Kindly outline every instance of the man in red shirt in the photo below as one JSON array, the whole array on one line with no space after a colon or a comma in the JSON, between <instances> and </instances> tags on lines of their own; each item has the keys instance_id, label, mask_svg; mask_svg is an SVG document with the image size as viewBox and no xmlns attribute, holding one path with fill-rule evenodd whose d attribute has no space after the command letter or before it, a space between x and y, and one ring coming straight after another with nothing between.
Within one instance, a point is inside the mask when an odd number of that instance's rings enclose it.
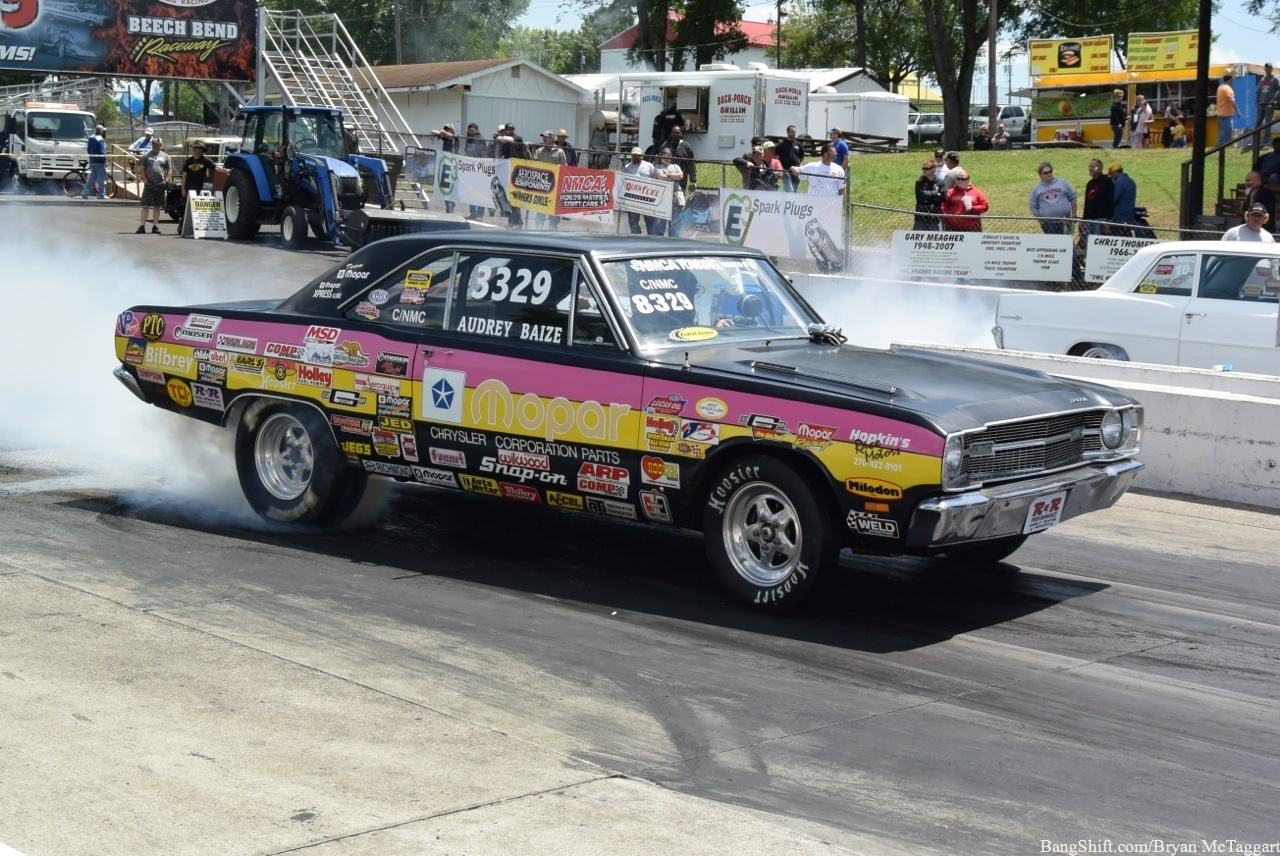
<instances>
[{"instance_id":1,"label":"man in red shirt","mask_svg":"<svg viewBox=\"0 0 1280 856\"><path fill-rule=\"evenodd\" d=\"M982 191L973 186L968 172L961 167L951 172L955 177L955 182L941 203L942 227L944 231L982 231L980 215L988 210L989 203Z\"/></svg>"}]
</instances>

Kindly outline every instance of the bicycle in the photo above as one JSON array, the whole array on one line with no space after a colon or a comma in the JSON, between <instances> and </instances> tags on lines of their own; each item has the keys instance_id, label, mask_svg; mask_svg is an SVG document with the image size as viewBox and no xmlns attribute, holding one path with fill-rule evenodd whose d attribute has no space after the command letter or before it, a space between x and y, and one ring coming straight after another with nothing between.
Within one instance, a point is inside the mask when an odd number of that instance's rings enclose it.
<instances>
[{"instance_id":1,"label":"bicycle","mask_svg":"<svg viewBox=\"0 0 1280 856\"><path fill-rule=\"evenodd\" d=\"M62 180L62 187L65 195L71 197L80 196L88 179L87 171L88 161L80 161L80 167L67 173ZM118 191L117 183L111 175L107 172L105 184L105 196L114 199Z\"/></svg>"}]
</instances>

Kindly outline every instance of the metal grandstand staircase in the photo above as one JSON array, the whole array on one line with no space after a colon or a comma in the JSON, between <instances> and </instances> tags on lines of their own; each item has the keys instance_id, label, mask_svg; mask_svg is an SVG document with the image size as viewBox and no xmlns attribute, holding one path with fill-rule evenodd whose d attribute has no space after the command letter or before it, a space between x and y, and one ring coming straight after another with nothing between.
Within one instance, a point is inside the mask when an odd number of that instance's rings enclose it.
<instances>
[{"instance_id":1,"label":"metal grandstand staircase","mask_svg":"<svg viewBox=\"0 0 1280 856\"><path fill-rule=\"evenodd\" d=\"M369 154L403 154L407 146L421 146L418 136L413 132L336 14L305 15L298 11L276 11L260 8L261 21L260 48L264 71L270 76L285 103L291 105L318 105L339 108L344 112L344 120L358 138L361 152ZM271 95L265 80L259 80L269 99Z\"/></svg>"},{"instance_id":2,"label":"metal grandstand staircase","mask_svg":"<svg viewBox=\"0 0 1280 856\"><path fill-rule=\"evenodd\" d=\"M27 101L62 102L77 103L87 109L93 109L101 99L109 94L105 79L89 77L68 79L51 76L42 81L36 81L12 86L0 87L0 110L18 107Z\"/></svg>"}]
</instances>

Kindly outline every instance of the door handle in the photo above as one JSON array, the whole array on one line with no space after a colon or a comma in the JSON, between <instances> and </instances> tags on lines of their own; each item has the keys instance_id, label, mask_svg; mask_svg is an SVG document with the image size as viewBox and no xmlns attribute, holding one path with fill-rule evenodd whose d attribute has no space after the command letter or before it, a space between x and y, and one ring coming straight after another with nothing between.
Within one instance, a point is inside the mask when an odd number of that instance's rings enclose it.
<instances>
[{"instance_id":1,"label":"door handle","mask_svg":"<svg viewBox=\"0 0 1280 856\"><path fill-rule=\"evenodd\" d=\"M1185 313L1185 318L1189 321L1195 317L1205 317L1206 313Z\"/></svg>"}]
</instances>

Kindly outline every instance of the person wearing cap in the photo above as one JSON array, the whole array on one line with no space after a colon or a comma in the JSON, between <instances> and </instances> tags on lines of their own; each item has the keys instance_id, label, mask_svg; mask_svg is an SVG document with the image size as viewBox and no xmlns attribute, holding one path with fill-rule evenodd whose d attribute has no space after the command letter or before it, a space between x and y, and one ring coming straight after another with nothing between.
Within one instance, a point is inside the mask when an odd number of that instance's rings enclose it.
<instances>
[{"instance_id":1,"label":"person wearing cap","mask_svg":"<svg viewBox=\"0 0 1280 856\"><path fill-rule=\"evenodd\" d=\"M1256 118L1255 129L1261 129L1267 126L1273 121L1275 108L1280 101L1280 80L1274 75L1272 63L1264 63L1264 74L1256 83Z\"/></svg>"},{"instance_id":2,"label":"person wearing cap","mask_svg":"<svg viewBox=\"0 0 1280 856\"><path fill-rule=\"evenodd\" d=\"M1251 206L1245 211L1243 223L1225 232L1220 240L1224 241L1275 243L1274 237L1263 228L1268 219L1268 213L1261 204Z\"/></svg>"},{"instance_id":3,"label":"person wearing cap","mask_svg":"<svg viewBox=\"0 0 1280 856\"><path fill-rule=\"evenodd\" d=\"M1137 189L1135 181L1125 173L1122 166L1117 162L1112 162L1106 170L1113 183L1113 199L1112 222L1119 223L1136 223L1136 197Z\"/></svg>"},{"instance_id":4,"label":"person wearing cap","mask_svg":"<svg viewBox=\"0 0 1280 856\"><path fill-rule=\"evenodd\" d=\"M916 204L913 231L938 231L940 227L939 214L941 205L945 192L936 180L937 163L930 159L923 162L921 169L921 176L916 180L915 187Z\"/></svg>"},{"instance_id":5,"label":"person wearing cap","mask_svg":"<svg viewBox=\"0 0 1280 856\"><path fill-rule=\"evenodd\" d=\"M658 180L671 183L674 197L672 212L672 219L668 229L668 222L662 218L657 219L655 234L661 235L669 233L675 237L674 225L675 219L685 207L686 200L680 186L680 182L683 177L683 172L679 166L672 161L671 150L664 146L657 154L657 159L654 165L655 175Z\"/></svg>"},{"instance_id":6,"label":"person wearing cap","mask_svg":"<svg viewBox=\"0 0 1280 856\"><path fill-rule=\"evenodd\" d=\"M89 163L89 174L80 194L80 198L87 198L91 190L96 186L98 199L105 199L106 193L106 156L105 127L100 124L96 126L95 133L87 140L87 148Z\"/></svg>"},{"instance_id":7,"label":"person wearing cap","mask_svg":"<svg viewBox=\"0 0 1280 856\"><path fill-rule=\"evenodd\" d=\"M552 130L546 130L541 133L541 145L533 152L533 159L541 162L564 167L567 163L565 150L555 144L556 135ZM536 212L534 226L537 230L542 230L546 222L548 215L542 212ZM551 215L551 230L558 230L562 217ZM551 199L554 206L554 192Z\"/></svg>"},{"instance_id":8,"label":"person wearing cap","mask_svg":"<svg viewBox=\"0 0 1280 856\"><path fill-rule=\"evenodd\" d=\"M644 150L638 147L632 147L630 154L630 161L621 169L624 174L647 179L656 179L656 172L653 164L644 159ZM637 212L627 211L631 234L654 234L657 227L655 217L645 215L645 227L643 231L640 222L641 215Z\"/></svg>"},{"instance_id":9,"label":"person wearing cap","mask_svg":"<svg viewBox=\"0 0 1280 856\"><path fill-rule=\"evenodd\" d=\"M516 134L516 128L514 123L507 123L495 137L495 157L502 159L522 158L526 157L526 147L524 139ZM517 229L522 228L522 214L521 209L511 204L507 219L508 226Z\"/></svg>"},{"instance_id":10,"label":"person wearing cap","mask_svg":"<svg viewBox=\"0 0 1280 856\"><path fill-rule=\"evenodd\" d=\"M834 163L838 166L844 169L849 156L849 148L847 144L843 139L841 130L837 127L834 127L829 130L829 136L834 147Z\"/></svg>"},{"instance_id":11,"label":"person wearing cap","mask_svg":"<svg viewBox=\"0 0 1280 856\"><path fill-rule=\"evenodd\" d=\"M1274 233L1275 197L1271 190L1263 184L1263 177L1256 171L1251 171L1246 175L1244 184L1246 189L1242 207L1243 212L1255 205L1261 205L1268 216L1265 227L1270 232Z\"/></svg>"},{"instance_id":12,"label":"person wearing cap","mask_svg":"<svg viewBox=\"0 0 1280 856\"><path fill-rule=\"evenodd\" d=\"M568 133L566 129L560 129L556 132L555 145L563 149L566 157L566 164L572 167L577 167L579 163L579 154L575 147L572 146L568 139Z\"/></svg>"},{"instance_id":13,"label":"person wearing cap","mask_svg":"<svg viewBox=\"0 0 1280 856\"><path fill-rule=\"evenodd\" d=\"M138 163L143 175L144 183L140 196L141 210L140 224L135 233L144 235L148 209L152 210L152 234L162 234L158 226L160 213L165 201L166 186L172 174L172 166L170 158L163 150L163 144L161 138L153 136L150 141L151 149Z\"/></svg>"},{"instance_id":14,"label":"person wearing cap","mask_svg":"<svg viewBox=\"0 0 1280 856\"><path fill-rule=\"evenodd\" d=\"M764 162L764 150L762 146L755 146L747 156L735 158L733 162L742 174L744 188L750 190L776 190L777 174Z\"/></svg>"},{"instance_id":15,"label":"person wearing cap","mask_svg":"<svg viewBox=\"0 0 1280 856\"><path fill-rule=\"evenodd\" d=\"M681 190L687 194L695 191L697 182L695 156L694 152L689 143L683 139L683 127L677 126L671 130L671 135L664 147L671 149L673 162L681 168L684 177L680 180ZM663 146L659 146L655 153L660 150Z\"/></svg>"},{"instance_id":16,"label":"person wearing cap","mask_svg":"<svg viewBox=\"0 0 1280 856\"><path fill-rule=\"evenodd\" d=\"M129 152L138 157L144 156L150 152L151 148L151 141L155 131L150 127L146 127L142 135L129 146Z\"/></svg>"},{"instance_id":17,"label":"person wearing cap","mask_svg":"<svg viewBox=\"0 0 1280 856\"><path fill-rule=\"evenodd\" d=\"M457 154L459 150L459 140L456 134L456 130L452 124L446 123L440 130L430 130L430 135L440 140L440 151L446 153ZM452 213L455 209L455 202L445 199L444 206L446 213ZM420 175L414 176L426 181L426 176ZM434 161L429 161L430 166L434 169Z\"/></svg>"},{"instance_id":18,"label":"person wearing cap","mask_svg":"<svg viewBox=\"0 0 1280 856\"><path fill-rule=\"evenodd\" d=\"M777 155L777 144L770 140L766 140L762 143L763 155L763 161L766 166L774 172L774 183L776 187L778 177L784 175L785 171L780 160Z\"/></svg>"},{"instance_id":19,"label":"person wearing cap","mask_svg":"<svg viewBox=\"0 0 1280 856\"><path fill-rule=\"evenodd\" d=\"M181 186L182 198L185 200L189 191L201 192L204 188L206 181L212 182L212 177L217 165L205 155L205 147L202 141L197 140L192 143L192 155L186 158L181 167Z\"/></svg>"},{"instance_id":20,"label":"person wearing cap","mask_svg":"<svg viewBox=\"0 0 1280 856\"><path fill-rule=\"evenodd\" d=\"M489 144L482 135L477 123L473 122L467 126L464 148L464 154L468 157L480 159L487 156ZM470 213L465 219L472 220L479 220L485 212L485 207L472 204L470 208Z\"/></svg>"}]
</instances>

